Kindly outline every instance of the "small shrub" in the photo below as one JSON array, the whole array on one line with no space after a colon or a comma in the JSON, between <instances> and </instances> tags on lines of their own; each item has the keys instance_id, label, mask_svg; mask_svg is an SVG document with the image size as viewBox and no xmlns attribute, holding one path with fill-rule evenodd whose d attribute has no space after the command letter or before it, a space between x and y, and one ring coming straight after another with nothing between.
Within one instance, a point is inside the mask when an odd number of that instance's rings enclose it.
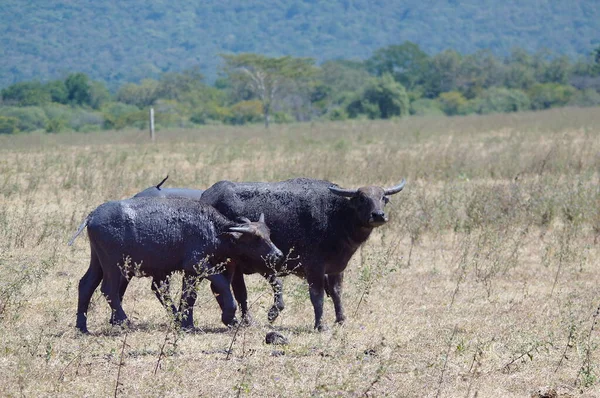
<instances>
[{"instance_id":1,"label":"small shrub","mask_svg":"<svg viewBox=\"0 0 600 398\"><path fill-rule=\"evenodd\" d=\"M439 102L431 99L422 98L418 99L411 103L410 110L410 115L423 116L440 116L444 115L444 111L441 108Z\"/></svg>"},{"instance_id":2,"label":"small shrub","mask_svg":"<svg viewBox=\"0 0 600 398\"><path fill-rule=\"evenodd\" d=\"M529 98L523 91L515 89L509 89L498 87L493 87L485 91L474 100L474 110L478 113L482 114L515 112L527 110L531 108L531 102Z\"/></svg>"},{"instance_id":3,"label":"small shrub","mask_svg":"<svg viewBox=\"0 0 600 398\"><path fill-rule=\"evenodd\" d=\"M19 132L18 126L19 122L18 118L12 117L0 116L0 134L14 134L18 132Z\"/></svg>"},{"instance_id":4,"label":"small shrub","mask_svg":"<svg viewBox=\"0 0 600 398\"><path fill-rule=\"evenodd\" d=\"M545 84L538 84L533 86L529 91L529 95L531 102L532 109L538 110L543 109L566 105L577 92L577 90L571 86L564 85L553 83L547 83Z\"/></svg>"}]
</instances>

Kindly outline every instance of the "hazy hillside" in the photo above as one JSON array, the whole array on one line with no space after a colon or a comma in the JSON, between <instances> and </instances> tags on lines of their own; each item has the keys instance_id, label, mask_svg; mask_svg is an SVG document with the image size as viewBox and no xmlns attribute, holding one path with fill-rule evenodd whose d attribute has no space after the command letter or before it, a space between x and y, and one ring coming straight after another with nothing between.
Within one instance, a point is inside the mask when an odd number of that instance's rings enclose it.
<instances>
[{"instance_id":1,"label":"hazy hillside","mask_svg":"<svg viewBox=\"0 0 600 398\"><path fill-rule=\"evenodd\" d=\"M215 77L220 52L255 52L271 55L311 56L321 60L336 58L367 58L377 48L409 40L418 44L426 51L433 53L450 47L462 52L471 52L480 48L489 48L498 53L504 53L516 45L532 51L543 47L572 56L589 53L600 41L600 3L596 0L541 0L533 1L499 0L465 1L452 0L440 1L342 0L328 1L238 0L230 1L202 0L109 1L35 0L28 1L2 0L0 7L0 88L21 80L56 78L72 71L82 71L113 86L125 80L136 80L170 70L179 70L196 65L210 78Z\"/></svg>"}]
</instances>

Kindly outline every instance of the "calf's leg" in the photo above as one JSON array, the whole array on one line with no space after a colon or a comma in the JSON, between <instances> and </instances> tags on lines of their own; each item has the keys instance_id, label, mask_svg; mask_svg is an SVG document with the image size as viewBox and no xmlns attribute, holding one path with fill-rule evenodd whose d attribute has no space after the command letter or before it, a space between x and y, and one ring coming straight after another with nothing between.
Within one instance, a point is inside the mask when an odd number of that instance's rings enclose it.
<instances>
[{"instance_id":1,"label":"calf's leg","mask_svg":"<svg viewBox=\"0 0 600 398\"><path fill-rule=\"evenodd\" d=\"M178 311L174 304L169 291L169 281L166 275L162 275L153 277L151 287L159 301L166 309L171 311L174 316L177 316Z\"/></svg>"},{"instance_id":2,"label":"calf's leg","mask_svg":"<svg viewBox=\"0 0 600 398\"><path fill-rule=\"evenodd\" d=\"M211 283L211 287L215 293L220 306L222 310L222 321L225 325L230 326L237 324L237 321L235 317L236 305L231 292L230 283L229 279L223 274L215 274L207 277Z\"/></svg>"},{"instance_id":3,"label":"calf's leg","mask_svg":"<svg viewBox=\"0 0 600 398\"><path fill-rule=\"evenodd\" d=\"M183 277L182 291L179 308L177 315L179 321L182 329L187 330L194 330L193 310L197 297L196 288L196 284L203 280L194 273L185 271Z\"/></svg>"},{"instance_id":4,"label":"calf's leg","mask_svg":"<svg viewBox=\"0 0 600 398\"><path fill-rule=\"evenodd\" d=\"M284 308L283 293L283 283L282 279L273 274L264 275L267 280L271 286L273 290L274 296L274 302L273 306L269 309L268 314L268 322L274 322Z\"/></svg>"}]
</instances>

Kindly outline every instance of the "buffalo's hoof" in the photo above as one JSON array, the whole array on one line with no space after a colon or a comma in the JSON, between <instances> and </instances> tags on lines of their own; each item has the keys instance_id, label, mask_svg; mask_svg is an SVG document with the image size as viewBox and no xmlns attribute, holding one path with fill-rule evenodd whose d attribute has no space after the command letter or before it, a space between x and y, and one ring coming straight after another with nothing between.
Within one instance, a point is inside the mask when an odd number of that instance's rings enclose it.
<instances>
[{"instance_id":1,"label":"buffalo's hoof","mask_svg":"<svg viewBox=\"0 0 600 398\"><path fill-rule=\"evenodd\" d=\"M322 324L318 324L317 326L316 324L314 329L319 332L323 332L329 330L329 327L326 325Z\"/></svg>"},{"instance_id":2,"label":"buffalo's hoof","mask_svg":"<svg viewBox=\"0 0 600 398\"><path fill-rule=\"evenodd\" d=\"M237 327L240 323L237 318L234 317L231 321L227 322L224 321L223 323L230 329Z\"/></svg>"},{"instance_id":3,"label":"buffalo's hoof","mask_svg":"<svg viewBox=\"0 0 600 398\"><path fill-rule=\"evenodd\" d=\"M250 326L255 323L251 315L247 313L243 315L242 314L241 325L241 326L245 327Z\"/></svg>"},{"instance_id":4,"label":"buffalo's hoof","mask_svg":"<svg viewBox=\"0 0 600 398\"><path fill-rule=\"evenodd\" d=\"M88 335L90 334L87 328L88 327L77 327L77 330L82 334Z\"/></svg>"},{"instance_id":5,"label":"buffalo's hoof","mask_svg":"<svg viewBox=\"0 0 600 398\"><path fill-rule=\"evenodd\" d=\"M184 332L192 333L193 332L196 330L193 324L181 324L180 326L179 324L179 329Z\"/></svg>"},{"instance_id":6,"label":"buffalo's hoof","mask_svg":"<svg viewBox=\"0 0 600 398\"><path fill-rule=\"evenodd\" d=\"M272 306L268 312L268 320L271 324L272 323L276 320L280 313L280 309L275 306Z\"/></svg>"}]
</instances>

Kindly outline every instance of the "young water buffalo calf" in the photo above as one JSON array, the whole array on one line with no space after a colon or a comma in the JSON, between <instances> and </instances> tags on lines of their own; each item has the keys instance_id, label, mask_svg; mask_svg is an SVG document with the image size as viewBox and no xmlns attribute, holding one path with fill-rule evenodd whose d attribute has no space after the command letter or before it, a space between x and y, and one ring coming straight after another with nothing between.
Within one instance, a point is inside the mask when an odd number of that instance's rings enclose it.
<instances>
[{"instance_id":1,"label":"young water buffalo calf","mask_svg":"<svg viewBox=\"0 0 600 398\"><path fill-rule=\"evenodd\" d=\"M192 309L195 296L192 286L196 277L205 277L210 280L222 310L222 320L227 326L235 323L236 306L230 290L230 280L222 271L228 259L252 259L256 261L277 261L282 258L282 252L270 241L270 233L262 215L257 223L246 220L240 224L229 220L212 207L193 200L154 198L138 198L109 202L101 205L86 218L69 244L69 246L87 225L91 249L91 256L89 269L80 281L76 328L87 334L87 312L92 294L102 280L101 290L112 308L111 324L120 324L128 318L120 305L129 279L133 276L149 276L153 278L152 286L159 299L166 307L169 303L172 312L178 312L158 289L171 273L180 270L184 271L184 286L181 299L180 311L184 310L181 322L183 328L193 328L193 316ZM232 275L234 270L229 270L228 274Z\"/></svg>"}]
</instances>

